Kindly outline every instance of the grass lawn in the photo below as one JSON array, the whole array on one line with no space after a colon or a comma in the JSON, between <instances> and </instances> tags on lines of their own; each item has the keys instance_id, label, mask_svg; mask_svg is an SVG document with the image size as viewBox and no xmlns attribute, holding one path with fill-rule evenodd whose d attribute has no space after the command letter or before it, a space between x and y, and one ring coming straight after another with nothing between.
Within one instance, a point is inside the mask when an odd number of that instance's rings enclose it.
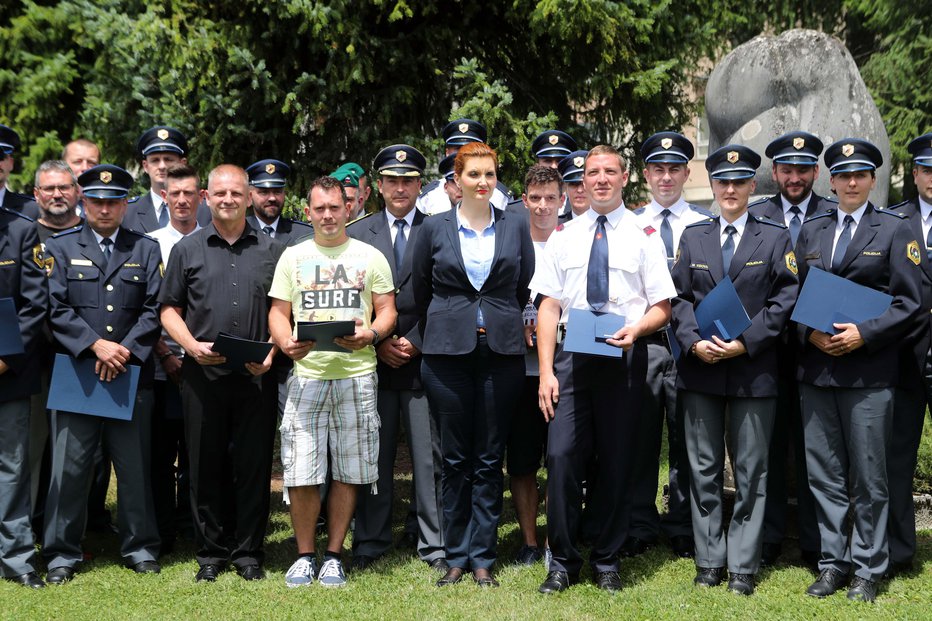
<instances>
[{"instance_id":1,"label":"grass lawn","mask_svg":"<svg viewBox=\"0 0 932 621\"><path fill-rule=\"evenodd\" d=\"M640 558L622 563L623 592L613 596L602 593L589 582L556 596L545 597L535 592L545 573L542 564L527 569L506 564L520 546L517 526L508 501L500 532L499 558L504 561L495 572L503 587L496 590L479 590L470 580L441 590L432 585L438 576L413 556L395 551L366 572L350 576L347 587L328 590L316 584L308 588L289 589L284 586L284 573L294 559L295 547L286 541L291 533L289 519L280 502L280 494L273 494L273 513L266 544L268 580L246 583L231 570L213 584L196 584L192 543L181 543L174 553L162 559L163 571L159 576L137 576L120 566L116 537L89 536L84 549L96 556L70 584L34 592L5 582L0 583L0 619L30 620L39 619L359 619L526 619L538 621L562 619L750 619L932 619L932 531L921 532L916 575L900 578L883 587L875 606L847 602L843 592L824 600L814 600L803 593L814 577L805 569L790 563L798 560L798 551L786 545L782 564L760 574L756 594L748 599L728 592L724 587L703 590L693 587L694 566L690 560L674 559L666 547L655 548ZM407 498L411 477L399 473L396 478L400 496ZM399 525L405 507L395 507Z\"/></svg>"}]
</instances>

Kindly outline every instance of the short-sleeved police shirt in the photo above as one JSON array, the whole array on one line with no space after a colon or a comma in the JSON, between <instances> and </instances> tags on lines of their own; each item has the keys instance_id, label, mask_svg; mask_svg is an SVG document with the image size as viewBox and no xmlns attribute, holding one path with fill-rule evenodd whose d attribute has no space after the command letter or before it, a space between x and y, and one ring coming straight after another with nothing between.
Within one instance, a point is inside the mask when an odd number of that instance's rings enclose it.
<instances>
[{"instance_id":1,"label":"short-sleeved police shirt","mask_svg":"<svg viewBox=\"0 0 932 621\"><path fill-rule=\"evenodd\" d=\"M268 326L269 301L267 296L277 262L286 246L266 235L260 234L247 223L240 237L231 246L217 231L212 222L204 228L178 242L172 250L159 297L160 304L181 307L185 323L194 338L199 341L213 342L221 331L243 338L263 341L269 339ZM229 372L213 367L204 367L209 377L216 377Z\"/></svg>"}]
</instances>

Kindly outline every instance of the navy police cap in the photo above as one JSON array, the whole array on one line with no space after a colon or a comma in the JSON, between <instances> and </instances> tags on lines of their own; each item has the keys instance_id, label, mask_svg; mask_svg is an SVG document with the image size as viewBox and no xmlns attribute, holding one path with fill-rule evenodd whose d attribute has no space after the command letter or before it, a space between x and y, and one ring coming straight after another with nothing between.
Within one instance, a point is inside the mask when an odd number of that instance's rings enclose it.
<instances>
[{"instance_id":1,"label":"navy police cap","mask_svg":"<svg viewBox=\"0 0 932 621\"><path fill-rule=\"evenodd\" d=\"M826 165L832 175L845 172L854 172L868 170L874 170L880 167L883 162L882 154L878 148L866 140L854 138L845 138L834 143L826 149L823 157Z\"/></svg>"},{"instance_id":2,"label":"navy police cap","mask_svg":"<svg viewBox=\"0 0 932 621\"><path fill-rule=\"evenodd\" d=\"M589 152L588 150L576 150L565 156L558 164L558 169L565 183L580 183L583 179L585 160Z\"/></svg>"},{"instance_id":3,"label":"navy police cap","mask_svg":"<svg viewBox=\"0 0 932 621\"><path fill-rule=\"evenodd\" d=\"M11 154L20 147L21 143L19 135L11 128L5 125L0 124L0 151L7 155Z\"/></svg>"},{"instance_id":4,"label":"navy police cap","mask_svg":"<svg viewBox=\"0 0 932 621\"><path fill-rule=\"evenodd\" d=\"M290 167L285 163L279 160L273 159L264 159L251 164L246 170L250 185L259 188L282 188L286 186L287 178L290 173Z\"/></svg>"},{"instance_id":5,"label":"navy police cap","mask_svg":"<svg viewBox=\"0 0 932 621\"><path fill-rule=\"evenodd\" d=\"M438 166L439 172L446 180L451 181L454 177L454 165L456 154L454 153L445 157L440 161Z\"/></svg>"},{"instance_id":6,"label":"navy police cap","mask_svg":"<svg viewBox=\"0 0 932 621\"><path fill-rule=\"evenodd\" d=\"M373 167L379 175L406 177L421 177L426 166L426 158L415 148L405 144L396 144L384 148L378 152L373 161Z\"/></svg>"},{"instance_id":7,"label":"navy police cap","mask_svg":"<svg viewBox=\"0 0 932 621\"><path fill-rule=\"evenodd\" d=\"M137 142L137 151L140 156L144 158L153 153L164 152L177 154L183 156L187 153L188 146L186 137L178 130L174 128L165 126L157 126L149 129L142 134Z\"/></svg>"},{"instance_id":8,"label":"navy police cap","mask_svg":"<svg viewBox=\"0 0 932 621\"><path fill-rule=\"evenodd\" d=\"M913 157L913 160L915 164L927 167L932 167L932 133L927 133L916 138L909 143L907 149Z\"/></svg>"},{"instance_id":9,"label":"navy police cap","mask_svg":"<svg viewBox=\"0 0 932 621\"><path fill-rule=\"evenodd\" d=\"M681 133L665 131L657 133L651 136L642 144L640 152L645 163L662 163L681 164L688 163L694 156L694 148L691 142Z\"/></svg>"},{"instance_id":10,"label":"navy police cap","mask_svg":"<svg viewBox=\"0 0 932 621\"><path fill-rule=\"evenodd\" d=\"M817 164L824 146L821 140L816 136L810 133L802 131L796 131L781 135L766 146L765 155L776 163L812 166Z\"/></svg>"},{"instance_id":11,"label":"navy police cap","mask_svg":"<svg viewBox=\"0 0 932 621\"><path fill-rule=\"evenodd\" d=\"M126 197L134 181L132 175L121 167L110 164L102 164L87 170L77 178L77 182L86 197L105 199L118 199Z\"/></svg>"},{"instance_id":12,"label":"navy police cap","mask_svg":"<svg viewBox=\"0 0 932 621\"><path fill-rule=\"evenodd\" d=\"M734 180L745 179L754 177L761 162L760 156L754 151L746 146L734 144L728 144L718 149L707 158L705 165L711 179L720 180Z\"/></svg>"},{"instance_id":13,"label":"navy police cap","mask_svg":"<svg viewBox=\"0 0 932 621\"><path fill-rule=\"evenodd\" d=\"M568 134L558 130L547 130L538 135L532 143L531 154L535 159L544 158L561 158L578 149L578 143Z\"/></svg>"},{"instance_id":14,"label":"navy police cap","mask_svg":"<svg viewBox=\"0 0 932 621\"><path fill-rule=\"evenodd\" d=\"M450 122L443 128L442 133L446 146L461 146L473 142L486 142L487 136L487 129L483 124L477 121L470 119L461 118Z\"/></svg>"}]
</instances>

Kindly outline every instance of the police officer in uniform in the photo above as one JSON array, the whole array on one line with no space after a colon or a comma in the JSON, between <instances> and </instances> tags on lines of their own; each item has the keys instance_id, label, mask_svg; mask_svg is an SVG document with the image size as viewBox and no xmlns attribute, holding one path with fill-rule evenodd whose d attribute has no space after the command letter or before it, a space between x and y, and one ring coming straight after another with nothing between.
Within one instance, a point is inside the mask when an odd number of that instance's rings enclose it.
<instances>
[{"instance_id":1,"label":"police officer in uniform","mask_svg":"<svg viewBox=\"0 0 932 621\"><path fill-rule=\"evenodd\" d=\"M563 179L566 197L564 208L559 217L559 223L564 223L586 212L589 208L589 196L583 183L584 162L589 150L578 150L570 153L559 161L558 169Z\"/></svg>"},{"instance_id":2,"label":"police officer in uniform","mask_svg":"<svg viewBox=\"0 0 932 621\"><path fill-rule=\"evenodd\" d=\"M23 353L0 352L0 418L3 422L3 431L0 435L0 554L0 573L6 580L33 588L40 588L45 585L36 572L35 543L31 526L31 488L29 463L31 396L40 392L40 345L42 328L48 305L48 288L40 257L35 254L39 245L35 224L28 218L12 210L0 207L0 297L12 300L16 313L16 323L0 327L3 332L20 334L23 344Z\"/></svg>"},{"instance_id":3,"label":"police officer in uniform","mask_svg":"<svg viewBox=\"0 0 932 621\"><path fill-rule=\"evenodd\" d=\"M648 235L623 205L622 192L628 178L625 162L616 149L603 145L592 148L585 163L585 182L591 198L591 210L556 230L549 239L530 286L542 295L536 323L540 373L539 406L550 421L547 447L548 489L547 515L549 544L553 555L545 581L538 587L541 593L562 592L578 579L583 560L576 541L582 514L582 485L590 459L597 458L599 471L591 498L598 511L598 527L589 558L598 587L609 592L621 589L617 555L627 533L627 487L632 468L647 366L647 346L643 337L663 327L670 319L670 298L676 295L658 235ZM556 344L558 323L565 322L571 308L626 314L626 325L606 342L626 350L622 359L567 352Z\"/></svg>"},{"instance_id":4,"label":"police officer in uniform","mask_svg":"<svg viewBox=\"0 0 932 621\"><path fill-rule=\"evenodd\" d=\"M414 207L427 159L410 145L397 144L382 148L374 159L373 166L377 175L378 190L384 200L385 209L365 216L347 227L348 235L375 247L384 254L392 270L398 319L391 338L383 338L376 349L378 360L378 408L381 421L379 444L379 483L377 494L360 494L357 503L353 541L353 570L365 569L390 549L392 540L393 474L397 443L402 424L406 430L413 468L413 503L416 507L416 544L418 557L440 573L447 571L440 519L440 445L439 432L421 383L420 370L421 337L418 322L420 313L414 302L411 283L412 265L411 250L426 216Z\"/></svg>"},{"instance_id":5,"label":"police officer in uniform","mask_svg":"<svg viewBox=\"0 0 932 621\"><path fill-rule=\"evenodd\" d=\"M15 162L13 154L20 146L20 136L8 126L0 124L0 206L23 214L33 219L37 219L39 215L38 207L29 196L11 191L7 185L8 179Z\"/></svg>"},{"instance_id":6,"label":"police officer in uniform","mask_svg":"<svg viewBox=\"0 0 932 621\"><path fill-rule=\"evenodd\" d=\"M689 501L689 473L681 420L677 410L676 387L676 370L665 331L659 331L646 337L648 349L648 374L635 470L632 478L631 519L628 538L622 548L623 556L637 556L656 543L660 529L667 535L674 553L680 557L693 557L694 547ZM649 204L634 211L643 229L658 232L667 256L667 265L671 266L684 228L690 224L708 219L712 214L706 209L688 203L682 198L683 187L689 176L689 162L694 156L694 146L684 135L673 132L660 132L649 137L641 146L641 156L645 163L644 176L650 186L652 199ZM669 511L661 520L656 505L661 442L664 420L667 424L669 476Z\"/></svg>"},{"instance_id":7,"label":"police officer in uniform","mask_svg":"<svg viewBox=\"0 0 932 621\"><path fill-rule=\"evenodd\" d=\"M836 322L834 336L799 324L796 332L801 346L798 375L809 484L815 499L821 550L819 578L806 591L813 597L826 597L846 585L851 569L855 573L847 595L850 600L874 601L878 583L888 567L888 477L886 457L892 422L894 389L899 375L900 342L910 329L920 305L921 250L908 220L894 211L876 208L868 199L875 182L875 171L882 163L882 155L874 145L864 140L847 138L828 146L823 157L831 175L831 186L840 201L837 209L804 221L796 247L801 281L804 286L809 270L815 267L892 296L894 302L878 317L858 323ZM850 509L853 523L850 536L845 524Z\"/></svg>"},{"instance_id":8,"label":"police officer in uniform","mask_svg":"<svg viewBox=\"0 0 932 621\"><path fill-rule=\"evenodd\" d=\"M187 162L188 143L186 137L177 129L166 126L156 126L145 131L137 141L136 149L143 168L150 180L150 191L141 196L131 199L123 223L124 228L145 233L149 233L168 225L170 218L167 206L160 193L165 187L167 170L173 165ZM197 222L203 226L210 221L210 211L203 202L198 205Z\"/></svg>"},{"instance_id":9,"label":"police officer in uniform","mask_svg":"<svg viewBox=\"0 0 932 621\"><path fill-rule=\"evenodd\" d=\"M672 303L672 326L683 353L678 362L677 383L689 463L692 524L696 548L697 586L718 586L726 564L730 574L728 589L743 595L752 595L760 562L766 494L769 440L776 409L778 357L775 346L788 321L798 292L797 267L786 226L748 214L748 201L756 185L753 178L761 157L747 147L731 144L714 151L706 161L715 198L722 215L689 225L683 231L672 273L678 294ZM752 325L738 337L727 341L718 336L702 337L694 310L726 276L730 278ZM736 488L734 508L726 540L722 511L723 476L726 435L729 443Z\"/></svg>"},{"instance_id":10,"label":"police officer in uniform","mask_svg":"<svg viewBox=\"0 0 932 621\"><path fill-rule=\"evenodd\" d=\"M916 550L915 517L912 492L918 452L927 407L932 405L932 372L930 356L930 323L932 317L932 217L932 133L926 133L910 142L908 149L913 158L912 172L918 195L889 209L905 215L920 246L921 305L913 328L905 339L901 354L900 379L895 393L891 439L887 454L887 464L890 504L888 526L890 560L889 575L912 572Z\"/></svg>"},{"instance_id":11,"label":"police officer in uniform","mask_svg":"<svg viewBox=\"0 0 932 621\"><path fill-rule=\"evenodd\" d=\"M157 295L161 281L160 249L156 241L120 226L127 207L126 195L133 182L131 175L120 167L104 164L89 169L77 179L84 191L86 225L54 236L46 242L46 252L52 264L49 280L50 298L50 322L56 345L73 357L96 359L102 381L108 381L132 365L142 366L132 419L125 421L55 410L51 422L52 456L51 483L46 504L43 553L49 569L47 579L50 584L70 581L83 557L81 544L87 513L87 493L91 483L94 452L101 441L112 456L119 485L118 520L123 563L138 573L158 573L159 540L149 478L153 364L150 354L159 334Z\"/></svg>"},{"instance_id":12,"label":"police officer in uniform","mask_svg":"<svg viewBox=\"0 0 932 621\"><path fill-rule=\"evenodd\" d=\"M571 153L578 150L578 144L568 133L552 129L543 132L534 139L531 149L531 154L536 163L557 169L562 160Z\"/></svg>"},{"instance_id":13,"label":"police officer in uniform","mask_svg":"<svg viewBox=\"0 0 932 621\"><path fill-rule=\"evenodd\" d=\"M787 507L787 473L795 473L797 506L797 526L801 555L804 563L815 568L818 562L819 538L812 495L806 482L805 453L796 377L796 348L794 339L785 334L778 345L780 372L777 410L771 442L766 511L764 521L764 540L761 563L765 566L773 565L780 555L786 529ZM773 160L772 177L778 186L779 193L751 204L748 211L754 216L764 217L787 226L794 247L804 220L835 207L835 202L814 194L812 187L819 174L818 160L823 150L823 143L815 135L802 131L793 131L777 138L766 147L765 155ZM791 445L793 460L788 462Z\"/></svg>"},{"instance_id":14,"label":"police officer in uniform","mask_svg":"<svg viewBox=\"0 0 932 621\"><path fill-rule=\"evenodd\" d=\"M450 122L443 128L442 133L445 144L445 156L455 155L460 147L471 142L487 142L487 128L481 123L471 119L461 118ZM441 179L427 184L422 190L417 202L417 208L425 214L431 215L448 210L452 207L448 193L445 189L445 181ZM499 209L505 209L512 197L507 187L499 180L490 200L493 206Z\"/></svg>"}]
</instances>

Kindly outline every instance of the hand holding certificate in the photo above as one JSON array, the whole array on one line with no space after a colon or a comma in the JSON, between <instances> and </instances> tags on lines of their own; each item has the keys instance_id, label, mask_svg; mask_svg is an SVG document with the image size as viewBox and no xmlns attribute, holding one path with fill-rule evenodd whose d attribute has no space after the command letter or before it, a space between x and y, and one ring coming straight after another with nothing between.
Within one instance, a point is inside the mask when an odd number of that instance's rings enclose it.
<instances>
[{"instance_id":1,"label":"hand holding certificate","mask_svg":"<svg viewBox=\"0 0 932 621\"><path fill-rule=\"evenodd\" d=\"M351 336L355 333L356 323L352 320L338 321L297 322L297 341L315 341L313 349L317 351L338 352L346 353L350 350L334 343L335 338Z\"/></svg>"},{"instance_id":2,"label":"hand holding certificate","mask_svg":"<svg viewBox=\"0 0 932 621\"><path fill-rule=\"evenodd\" d=\"M108 418L131 420L133 413L140 372L140 367L136 365L126 365L126 372L117 374L111 381L102 381L96 368L97 360L93 358L77 359L64 354L56 354L50 384L47 408Z\"/></svg>"},{"instance_id":3,"label":"hand holding certificate","mask_svg":"<svg viewBox=\"0 0 932 621\"><path fill-rule=\"evenodd\" d=\"M598 313L581 309L570 309L567 322L566 336L563 342L563 347L565 351L619 358L623 356L624 350L620 347L609 344L605 341L613 338L614 334L625 326L625 317L607 313Z\"/></svg>"}]
</instances>

